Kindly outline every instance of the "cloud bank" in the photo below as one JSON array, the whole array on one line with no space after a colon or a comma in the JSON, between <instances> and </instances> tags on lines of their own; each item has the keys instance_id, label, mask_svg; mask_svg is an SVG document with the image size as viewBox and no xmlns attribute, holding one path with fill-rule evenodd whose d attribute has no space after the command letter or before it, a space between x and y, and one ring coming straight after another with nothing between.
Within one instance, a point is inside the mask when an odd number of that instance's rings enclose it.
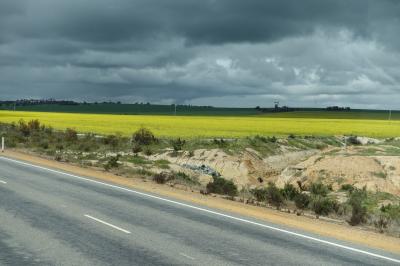
<instances>
[{"instance_id":1,"label":"cloud bank","mask_svg":"<svg viewBox=\"0 0 400 266\"><path fill-rule=\"evenodd\" d=\"M226 106L271 106L274 99L291 106L311 106L344 105L363 108L399 108L400 88L400 1L392 0L312 0L283 0L279 1L241 0L165 0L1 0L0 5L0 97L4 99L29 98L52 98L95 101L108 100L119 100L125 102L148 101L159 103L181 103Z\"/></svg>"}]
</instances>

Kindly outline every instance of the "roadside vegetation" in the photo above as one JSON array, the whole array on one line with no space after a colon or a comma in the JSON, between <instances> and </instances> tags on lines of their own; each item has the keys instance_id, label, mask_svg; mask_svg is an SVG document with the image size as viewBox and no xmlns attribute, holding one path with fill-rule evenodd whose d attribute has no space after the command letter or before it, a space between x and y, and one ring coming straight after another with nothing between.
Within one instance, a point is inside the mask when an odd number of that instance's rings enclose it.
<instances>
[{"instance_id":1,"label":"roadside vegetation","mask_svg":"<svg viewBox=\"0 0 400 266\"><path fill-rule=\"evenodd\" d=\"M135 130L128 136L121 134L98 135L93 133L79 133L73 128L58 130L42 124L38 119L26 121L22 120L8 124L0 124L0 135L6 137L6 147L26 150L59 161L68 162L109 172L129 178L138 178L172 186L197 191L203 194L219 195L232 200L243 201L248 204L263 206L300 215L312 216L317 218L328 217L334 220L342 221L352 226L367 226L375 228L379 232L400 236L400 211L399 198L388 193L367 191L366 188L358 188L350 184L342 184L339 191L334 191L332 186L319 182L305 184L301 182L293 183L287 183L282 187L277 187L275 183L261 180L259 186L254 188L244 187L240 188L232 181L206 167L200 166L201 170L211 176L210 181L206 184L199 182L199 176L184 171L178 170L168 160L154 156L163 152L169 153L172 158L184 155L190 158L197 149L218 149L223 151L227 154L235 154L249 148L255 150L262 157L278 154L283 149L322 150L331 146L330 153L343 144L335 137L298 136L293 133L285 137L281 137L258 135L241 138L205 138L159 137L147 128L141 127ZM385 143L391 143L390 149L400 148L400 141L393 139L388 139ZM378 171L375 176L381 179L385 179L387 175ZM355 139L347 145L359 145ZM341 192L342 200L337 199Z\"/></svg>"}]
</instances>

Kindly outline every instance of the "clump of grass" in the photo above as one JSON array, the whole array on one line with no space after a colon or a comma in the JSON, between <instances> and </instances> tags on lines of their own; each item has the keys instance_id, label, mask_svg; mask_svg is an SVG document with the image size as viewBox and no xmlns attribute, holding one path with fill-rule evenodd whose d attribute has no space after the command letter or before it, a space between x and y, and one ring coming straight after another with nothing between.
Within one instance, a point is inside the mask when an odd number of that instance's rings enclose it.
<instances>
[{"instance_id":1,"label":"clump of grass","mask_svg":"<svg viewBox=\"0 0 400 266\"><path fill-rule=\"evenodd\" d=\"M211 182L207 184L206 188L208 193L213 193L218 194L231 196L232 197L237 195L238 191L237 187L231 180L227 180L221 177L218 177L214 176L212 181Z\"/></svg>"},{"instance_id":2,"label":"clump of grass","mask_svg":"<svg viewBox=\"0 0 400 266\"><path fill-rule=\"evenodd\" d=\"M151 161L150 161L143 157L138 155L135 155L131 157L128 160L129 162L139 165L151 164Z\"/></svg>"},{"instance_id":3,"label":"clump of grass","mask_svg":"<svg viewBox=\"0 0 400 266\"><path fill-rule=\"evenodd\" d=\"M373 172L373 174L374 176L379 178L386 179L387 178L387 174L383 172Z\"/></svg>"},{"instance_id":4,"label":"clump of grass","mask_svg":"<svg viewBox=\"0 0 400 266\"><path fill-rule=\"evenodd\" d=\"M155 166L162 169L168 169L170 168L169 163L171 163L167 160L159 159L161 160L156 160L154 163Z\"/></svg>"}]
</instances>

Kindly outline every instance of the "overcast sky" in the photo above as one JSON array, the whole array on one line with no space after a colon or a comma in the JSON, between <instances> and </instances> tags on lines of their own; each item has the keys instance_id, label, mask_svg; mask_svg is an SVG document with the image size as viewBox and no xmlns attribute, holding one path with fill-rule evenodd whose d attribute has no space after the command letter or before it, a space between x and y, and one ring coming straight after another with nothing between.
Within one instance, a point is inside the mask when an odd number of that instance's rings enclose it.
<instances>
[{"instance_id":1,"label":"overcast sky","mask_svg":"<svg viewBox=\"0 0 400 266\"><path fill-rule=\"evenodd\" d=\"M126 102L147 101L155 103L179 103L224 106L272 106L274 99L290 106L313 106L344 105L356 108L400 108L400 1L396 0L223 0L0 0L0 99L35 98L50 98L95 101L109 100Z\"/></svg>"}]
</instances>

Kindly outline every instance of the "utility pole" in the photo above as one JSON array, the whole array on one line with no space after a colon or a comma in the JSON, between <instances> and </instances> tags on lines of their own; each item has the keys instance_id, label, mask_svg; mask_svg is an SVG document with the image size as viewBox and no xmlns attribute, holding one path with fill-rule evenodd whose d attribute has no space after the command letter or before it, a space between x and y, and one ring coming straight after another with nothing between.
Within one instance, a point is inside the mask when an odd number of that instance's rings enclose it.
<instances>
[{"instance_id":1,"label":"utility pole","mask_svg":"<svg viewBox=\"0 0 400 266\"><path fill-rule=\"evenodd\" d=\"M175 102L174 107L174 114L176 117L177 111L177 106Z\"/></svg>"},{"instance_id":2,"label":"utility pole","mask_svg":"<svg viewBox=\"0 0 400 266\"><path fill-rule=\"evenodd\" d=\"M393 111L389 110L389 115L388 119L390 122L391 118L392 112Z\"/></svg>"}]
</instances>

